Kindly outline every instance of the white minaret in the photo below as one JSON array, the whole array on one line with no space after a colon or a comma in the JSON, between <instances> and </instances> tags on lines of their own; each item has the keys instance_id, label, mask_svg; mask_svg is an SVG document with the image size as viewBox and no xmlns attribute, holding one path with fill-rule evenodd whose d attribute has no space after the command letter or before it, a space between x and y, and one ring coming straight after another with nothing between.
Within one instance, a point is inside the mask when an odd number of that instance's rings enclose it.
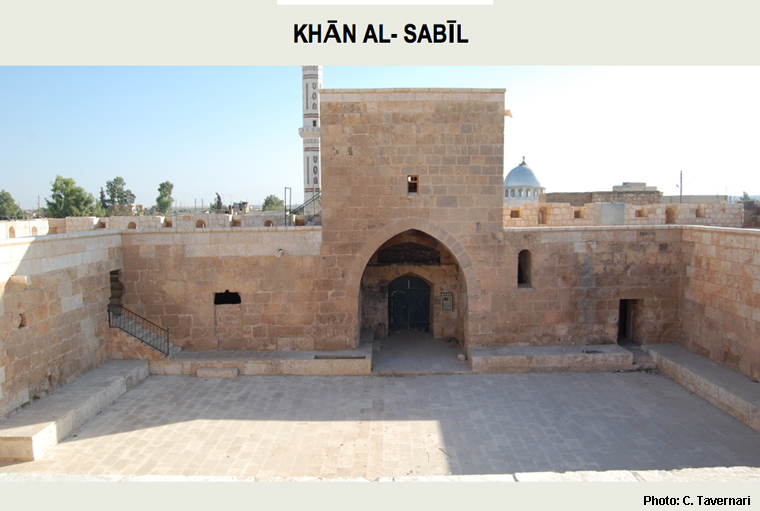
<instances>
[{"instance_id":1,"label":"white minaret","mask_svg":"<svg viewBox=\"0 0 760 511\"><path fill-rule=\"evenodd\" d=\"M319 107L319 91L322 87L322 66L302 66L302 92L303 114L303 127L299 129L299 133L303 140L304 182L304 203L320 192L321 186L320 132Z\"/></svg>"}]
</instances>

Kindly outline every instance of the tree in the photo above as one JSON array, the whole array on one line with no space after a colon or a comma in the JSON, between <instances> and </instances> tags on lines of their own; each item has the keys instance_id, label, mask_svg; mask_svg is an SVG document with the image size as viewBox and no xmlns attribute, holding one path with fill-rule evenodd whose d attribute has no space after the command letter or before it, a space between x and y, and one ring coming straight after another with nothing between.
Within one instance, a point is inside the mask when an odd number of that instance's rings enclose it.
<instances>
[{"instance_id":1,"label":"tree","mask_svg":"<svg viewBox=\"0 0 760 511\"><path fill-rule=\"evenodd\" d=\"M284 209L284 201L275 196L276 195L271 195L266 197L262 205L262 211L269 211L280 210Z\"/></svg>"},{"instance_id":2,"label":"tree","mask_svg":"<svg viewBox=\"0 0 760 511\"><path fill-rule=\"evenodd\" d=\"M21 217L21 210L12 197L10 193L4 190L0 190L0 219L15 219Z\"/></svg>"},{"instance_id":3,"label":"tree","mask_svg":"<svg viewBox=\"0 0 760 511\"><path fill-rule=\"evenodd\" d=\"M752 202L755 200L745 191L743 194L742 198L739 199L740 202Z\"/></svg>"},{"instance_id":4,"label":"tree","mask_svg":"<svg viewBox=\"0 0 760 511\"><path fill-rule=\"evenodd\" d=\"M173 189L173 185L170 181L161 182L158 188L159 194L156 200L156 211L165 216L169 211L173 203L173 200L171 196Z\"/></svg>"},{"instance_id":5,"label":"tree","mask_svg":"<svg viewBox=\"0 0 760 511\"><path fill-rule=\"evenodd\" d=\"M46 199L48 215L54 218L64 218L70 216L88 216L98 213L95 204L95 200L92 194L88 193L82 188L77 186L73 178L64 178L58 175L52 184L52 201Z\"/></svg>"},{"instance_id":6,"label":"tree","mask_svg":"<svg viewBox=\"0 0 760 511\"><path fill-rule=\"evenodd\" d=\"M132 211L130 207L134 202L136 197L129 189L125 189L125 180L118 176L112 180L106 182L106 189L104 194L102 187L100 200L104 208L108 210L108 215L132 215Z\"/></svg>"},{"instance_id":7,"label":"tree","mask_svg":"<svg viewBox=\"0 0 760 511\"><path fill-rule=\"evenodd\" d=\"M216 198L215 200L211 202L210 209L211 211L220 210L224 209L224 204L223 206L222 200L219 194L217 192L216 194Z\"/></svg>"}]
</instances>

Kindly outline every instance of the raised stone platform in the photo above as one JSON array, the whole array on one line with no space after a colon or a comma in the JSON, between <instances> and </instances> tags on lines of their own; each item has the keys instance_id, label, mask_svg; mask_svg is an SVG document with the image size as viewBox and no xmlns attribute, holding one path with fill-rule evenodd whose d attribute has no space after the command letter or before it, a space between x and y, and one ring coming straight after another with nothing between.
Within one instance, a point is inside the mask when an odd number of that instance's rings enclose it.
<instances>
[{"instance_id":1,"label":"raised stone platform","mask_svg":"<svg viewBox=\"0 0 760 511\"><path fill-rule=\"evenodd\" d=\"M656 362L658 370L720 409L757 431L760 432L760 384L718 363L697 354L680 345L674 344L665 344L661 345L646 345L641 347L650 354Z\"/></svg>"},{"instance_id":2,"label":"raised stone platform","mask_svg":"<svg viewBox=\"0 0 760 511\"><path fill-rule=\"evenodd\" d=\"M0 461L33 461L99 412L148 376L148 362L139 360L110 361L91 371L72 383L57 390L46 397L23 408L17 413L6 419L0 420Z\"/></svg>"},{"instance_id":3,"label":"raised stone platform","mask_svg":"<svg viewBox=\"0 0 760 511\"><path fill-rule=\"evenodd\" d=\"M346 376L369 375L371 370L372 352L371 331L368 338L364 333L359 348L355 350L315 351L198 351L184 350L173 358L150 361L150 373L158 375L188 375L213 378L234 377L238 375L289 375L312 376Z\"/></svg>"},{"instance_id":4,"label":"raised stone platform","mask_svg":"<svg viewBox=\"0 0 760 511\"><path fill-rule=\"evenodd\" d=\"M593 346L524 346L502 347L469 347L468 352L468 359L473 372L480 373L501 373L512 372L517 373L542 372L633 370L633 353L617 345L595 345Z\"/></svg>"}]
</instances>

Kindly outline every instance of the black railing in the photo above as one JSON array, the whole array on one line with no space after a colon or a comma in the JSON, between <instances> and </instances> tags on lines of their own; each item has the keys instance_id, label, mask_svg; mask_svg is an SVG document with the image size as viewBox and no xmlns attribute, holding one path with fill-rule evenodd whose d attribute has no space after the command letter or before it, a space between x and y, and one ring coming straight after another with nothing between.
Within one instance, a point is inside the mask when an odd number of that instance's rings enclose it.
<instances>
[{"instance_id":1,"label":"black railing","mask_svg":"<svg viewBox=\"0 0 760 511\"><path fill-rule=\"evenodd\" d=\"M162 327L117 304L109 304L108 308L109 326L113 328L118 328L153 348L159 351L165 355L169 354L170 345L169 340L169 330Z\"/></svg>"},{"instance_id":2,"label":"black railing","mask_svg":"<svg viewBox=\"0 0 760 511\"><path fill-rule=\"evenodd\" d=\"M295 208L286 211L286 225L290 225L291 219L295 216L304 216L305 218L304 222L305 224L320 216L322 212L321 199L321 192L315 195L307 201ZM307 216L307 210L311 212ZM313 206L310 209L309 206Z\"/></svg>"}]
</instances>

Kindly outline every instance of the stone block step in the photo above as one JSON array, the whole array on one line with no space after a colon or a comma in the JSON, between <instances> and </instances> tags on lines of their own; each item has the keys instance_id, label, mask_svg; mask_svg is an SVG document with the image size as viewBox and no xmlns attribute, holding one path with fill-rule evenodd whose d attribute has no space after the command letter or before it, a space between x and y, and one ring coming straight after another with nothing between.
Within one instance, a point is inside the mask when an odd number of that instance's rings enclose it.
<instances>
[{"instance_id":1,"label":"stone block step","mask_svg":"<svg viewBox=\"0 0 760 511\"><path fill-rule=\"evenodd\" d=\"M592 345L590 346L520 346L498 347L468 347L468 359L473 372L482 373L504 373L513 372L517 373L540 372L631 370L633 362L633 353L617 345Z\"/></svg>"},{"instance_id":2,"label":"stone block step","mask_svg":"<svg viewBox=\"0 0 760 511\"><path fill-rule=\"evenodd\" d=\"M150 360L150 373L160 375L183 375L200 376L211 370L235 370L237 375L291 375L338 376L369 375L371 371L372 353L372 344L371 339L367 342L362 342L357 350L317 351L261 351L225 350L201 351L183 350L175 355L157 360ZM203 376L207 377L223 377L221 376Z\"/></svg>"},{"instance_id":3,"label":"stone block step","mask_svg":"<svg viewBox=\"0 0 760 511\"><path fill-rule=\"evenodd\" d=\"M112 360L84 375L72 383L56 390L46 397L30 404L14 415L0 421L0 461L32 461L37 459L69 434L148 376L149 366L147 361L133 360Z\"/></svg>"},{"instance_id":4,"label":"stone block step","mask_svg":"<svg viewBox=\"0 0 760 511\"><path fill-rule=\"evenodd\" d=\"M678 344L664 344L660 345L646 345L641 347L654 358L659 371L743 423L760 433L760 384L723 365L701 356Z\"/></svg>"},{"instance_id":5,"label":"stone block step","mask_svg":"<svg viewBox=\"0 0 760 511\"><path fill-rule=\"evenodd\" d=\"M198 368L196 372L196 376L200 378L235 378L238 376L239 372L237 368L224 368L205 367L201 368Z\"/></svg>"}]
</instances>

